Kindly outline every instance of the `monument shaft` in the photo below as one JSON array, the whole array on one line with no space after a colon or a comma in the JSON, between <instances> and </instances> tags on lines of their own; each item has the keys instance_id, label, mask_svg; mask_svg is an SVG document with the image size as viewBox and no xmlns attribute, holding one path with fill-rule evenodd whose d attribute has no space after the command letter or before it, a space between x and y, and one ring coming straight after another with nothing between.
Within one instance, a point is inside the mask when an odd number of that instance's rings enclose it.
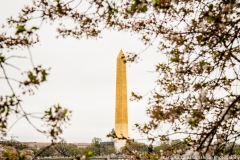
<instances>
[{"instance_id":1,"label":"monument shaft","mask_svg":"<svg viewBox=\"0 0 240 160\"><path fill-rule=\"evenodd\" d=\"M127 97L127 88L126 65L125 61L126 61L125 57L122 51L123 50L121 50L117 58L117 64L116 91L116 99L115 118L115 132L118 138L128 138L128 116Z\"/></svg>"}]
</instances>

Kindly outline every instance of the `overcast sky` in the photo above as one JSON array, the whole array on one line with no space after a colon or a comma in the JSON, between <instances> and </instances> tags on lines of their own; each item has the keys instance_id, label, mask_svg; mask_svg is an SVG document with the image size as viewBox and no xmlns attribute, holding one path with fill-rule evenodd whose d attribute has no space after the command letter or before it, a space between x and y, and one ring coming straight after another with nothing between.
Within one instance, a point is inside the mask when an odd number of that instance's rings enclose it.
<instances>
[{"instance_id":1,"label":"overcast sky","mask_svg":"<svg viewBox=\"0 0 240 160\"><path fill-rule=\"evenodd\" d=\"M39 33L40 35L41 43L30 49L33 55L34 65L41 65L46 68L51 67L50 75L46 84L45 82L36 92L34 96L27 95L22 97L25 110L34 112L43 110L58 103L68 108L73 111L70 123L64 131L63 136L68 142L91 142L93 137L98 137L107 140L106 135L114 128L116 71L116 58L121 48L124 53L133 51L137 53L141 52L146 47L138 40L138 36L116 31L104 31L102 35L103 39L93 40L89 40L85 39L77 40L73 38L56 39L56 26L44 23ZM127 76L128 98L132 90L143 95L150 91L155 85L154 81L157 79L157 75L149 72L155 70L155 64L162 61L162 56L157 51L157 46L155 45L141 54L141 60L137 63L127 64ZM129 115L129 131L130 137L137 139L141 137L137 131L132 129L134 124L147 122L148 119L145 113L147 105L147 97L139 102L132 102L128 101ZM36 131L22 118L9 132L7 138L9 139L11 135L18 136L18 141L50 141L46 137ZM30 4L32 0L0 0L0 23L6 23L6 18L11 16L16 17L21 9L25 4ZM12 60L13 63L20 67L22 72L31 67L30 59L22 59ZM0 95L9 94L10 90L5 81L0 80ZM9 54L29 56L27 49L10 51ZM9 76L18 77L19 72L9 68L7 69ZM41 122L33 121L37 126L41 128ZM16 117L11 117L10 124L13 123ZM19 91L18 86L14 84L16 91ZM9 29L8 32L14 32ZM40 23L37 22L36 27ZM5 54L9 52L4 51Z\"/></svg>"}]
</instances>

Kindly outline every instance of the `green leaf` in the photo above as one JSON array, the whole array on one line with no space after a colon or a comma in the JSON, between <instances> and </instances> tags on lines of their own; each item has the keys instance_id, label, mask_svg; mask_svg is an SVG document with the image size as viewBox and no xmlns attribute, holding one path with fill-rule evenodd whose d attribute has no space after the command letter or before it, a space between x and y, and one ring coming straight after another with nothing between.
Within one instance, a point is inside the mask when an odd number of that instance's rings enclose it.
<instances>
[{"instance_id":1,"label":"green leaf","mask_svg":"<svg viewBox=\"0 0 240 160\"><path fill-rule=\"evenodd\" d=\"M136 7L136 3L132 3L134 4L131 4L131 11L134 11Z\"/></svg>"},{"instance_id":2,"label":"green leaf","mask_svg":"<svg viewBox=\"0 0 240 160\"><path fill-rule=\"evenodd\" d=\"M161 2L161 0L152 0L152 3L159 5Z\"/></svg>"},{"instance_id":3,"label":"green leaf","mask_svg":"<svg viewBox=\"0 0 240 160\"><path fill-rule=\"evenodd\" d=\"M171 59L170 57L170 62L179 62L179 57L172 57Z\"/></svg>"},{"instance_id":4,"label":"green leaf","mask_svg":"<svg viewBox=\"0 0 240 160\"><path fill-rule=\"evenodd\" d=\"M220 35L222 36L219 36L219 42L221 43L224 39L224 35Z\"/></svg>"},{"instance_id":5,"label":"green leaf","mask_svg":"<svg viewBox=\"0 0 240 160\"><path fill-rule=\"evenodd\" d=\"M23 26L17 26L17 28L16 26L17 30L15 34L18 35L18 34L23 32L26 31L25 27Z\"/></svg>"},{"instance_id":6,"label":"green leaf","mask_svg":"<svg viewBox=\"0 0 240 160\"><path fill-rule=\"evenodd\" d=\"M64 109L63 115L66 116L66 115L68 111L67 109Z\"/></svg>"},{"instance_id":7,"label":"green leaf","mask_svg":"<svg viewBox=\"0 0 240 160\"><path fill-rule=\"evenodd\" d=\"M191 118L190 119L188 122L189 125L193 127L193 126L197 126L196 125L195 121ZM188 139L189 139L189 138L188 137Z\"/></svg>"},{"instance_id":8,"label":"green leaf","mask_svg":"<svg viewBox=\"0 0 240 160\"><path fill-rule=\"evenodd\" d=\"M230 2L231 4L235 4L236 2L236 0L231 0Z\"/></svg>"},{"instance_id":9,"label":"green leaf","mask_svg":"<svg viewBox=\"0 0 240 160\"><path fill-rule=\"evenodd\" d=\"M5 112L5 108L4 107L1 111L1 113L4 113Z\"/></svg>"},{"instance_id":10,"label":"green leaf","mask_svg":"<svg viewBox=\"0 0 240 160\"><path fill-rule=\"evenodd\" d=\"M5 61L5 57L4 57L0 55L0 63L1 63Z\"/></svg>"},{"instance_id":11,"label":"green leaf","mask_svg":"<svg viewBox=\"0 0 240 160\"><path fill-rule=\"evenodd\" d=\"M38 30L39 28L35 26L34 26L30 29L33 30Z\"/></svg>"},{"instance_id":12,"label":"green leaf","mask_svg":"<svg viewBox=\"0 0 240 160\"><path fill-rule=\"evenodd\" d=\"M210 12L213 8L213 4L210 4L209 7Z\"/></svg>"},{"instance_id":13,"label":"green leaf","mask_svg":"<svg viewBox=\"0 0 240 160\"><path fill-rule=\"evenodd\" d=\"M208 22L212 22L214 19L214 17L210 16L207 17Z\"/></svg>"},{"instance_id":14,"label":"green leaf","mask_svg":"<svg viewBox=\"0 0 240 160\"><path fill-rule=\"evenodd\" d=\"M162 67L163 69L163 64L159 63L156 67L156 71L159 71Z\"/></svg>"},{"instance_id":15,"label":"green leaf","mask_svg":"<svg viewBox=\"0 0 240 160\"><path fill-rule=\"evenodd\" d=\"M203 36L202 35L198 35L197 37L196 35L196 38L199 44L202 40L203 38Z\"/></svg>"},{"instance_id":16,"label":"green leaf","mask_svg":"<svg viewBox=\"0 0 240 160\"><path fill-rule=\"evenodd\" d=\"M147 11L147 6L142 6L142 7L140 11L144 13Z\"/></svg>"},{"instance_id":17,"label":"green leaf","mask_svg":"<svg viewBox=\"0 0 240 160\"><path fill-rule=\"evenodd\" d=\"M48 73L44 70L42 70L42 77L41 81L43 82L47 80L46 79L48 75Z\"/></svg>"},{"instance_id":18,"label":"green leaf","mask_svg":"<svg viewBox=\"0 0 240 160\"><path fill-rule=\"evenodd\" d=\"M201 61L200 62L200 66L206 65L210 65L210 63L203 60Z\"/></svg>"},{"instance_id":19,"label":"green leaf","mask_svg":"<svg viewBox=\"0 0 240 160\"><path fill-rule=\"evenodd\" d=\"M93 156L93 152L92 151L88 151L87 154L87 156Z\"/></svg>"}]
</instances>

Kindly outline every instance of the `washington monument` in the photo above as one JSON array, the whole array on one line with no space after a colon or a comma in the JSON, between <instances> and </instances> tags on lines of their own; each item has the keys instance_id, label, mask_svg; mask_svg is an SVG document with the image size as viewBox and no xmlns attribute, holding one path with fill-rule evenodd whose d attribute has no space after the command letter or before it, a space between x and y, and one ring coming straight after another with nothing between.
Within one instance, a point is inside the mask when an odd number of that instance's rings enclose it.
<instances>
[{"instance_id":1,"label":"washington monument","mask_svg":"<svg viewBox=\"0 0 240 160\"><path fill-rule=\"evenodd\" d=\"M116 99L115 118L115 131L116 135L119 139L115 141L115 146L117 150L121 149L125 144L126 143L126 139L128 139L128 116L127 97L127 88L126 69L126 59L121 49L120 51L117 58L117 65L116 84Z\"/></svg>"}]
</instances>

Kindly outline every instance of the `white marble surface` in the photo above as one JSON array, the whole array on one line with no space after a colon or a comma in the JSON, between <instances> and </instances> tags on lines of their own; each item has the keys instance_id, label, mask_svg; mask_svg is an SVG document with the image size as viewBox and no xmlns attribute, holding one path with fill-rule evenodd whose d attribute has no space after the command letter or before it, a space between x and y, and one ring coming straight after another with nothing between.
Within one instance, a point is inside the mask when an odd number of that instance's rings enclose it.
<instances>
[{"instance_id":1,"label":"white marble surface","mask_svg":"<svg viewBox=\"0 0 240 160\"><path fill-rule=\"evenodd\" d=\"M121 152L121 148L125 146L126 144L126 140L121 140L117 139L115 140L114 141L114 147L115 147L117 152Z\"/></svg>"}]
</instances>

